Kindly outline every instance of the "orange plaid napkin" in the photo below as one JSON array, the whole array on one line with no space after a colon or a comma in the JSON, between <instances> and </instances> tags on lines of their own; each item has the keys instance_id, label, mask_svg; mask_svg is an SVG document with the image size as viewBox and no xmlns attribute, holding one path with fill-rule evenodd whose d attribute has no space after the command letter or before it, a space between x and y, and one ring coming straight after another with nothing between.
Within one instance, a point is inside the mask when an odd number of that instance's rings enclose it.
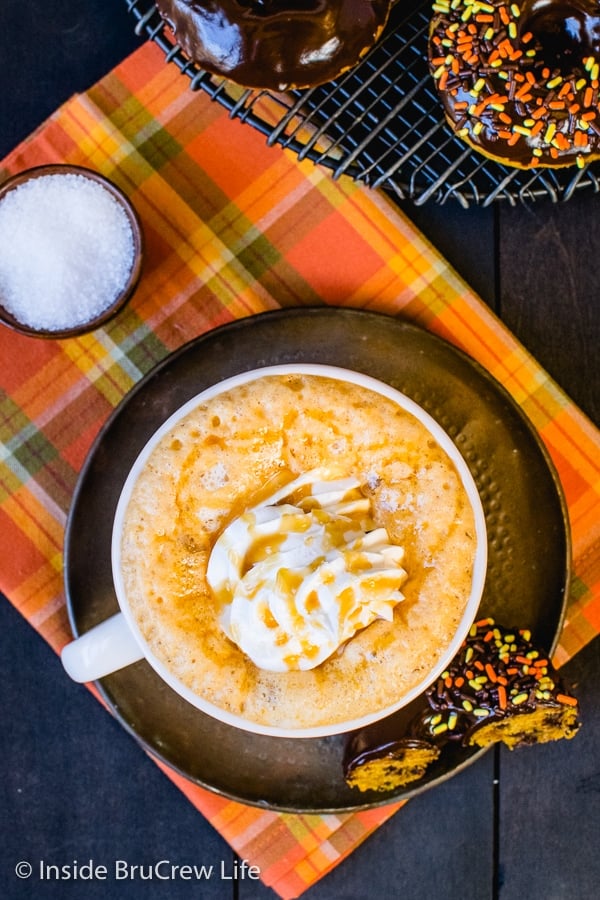
<instances>
[{"instance_id":1,"label":"orange plaid napkin","mask_svg":"<svg viewBox=\"0 0 600 900\"><path fill-rule=\"evenodd\" d=\"M62 530L79 469L100 426L130 388L165 355L193 337L230 320L274 308L318 304L361 307L412 319L458 345L485 366L514 396L542 434L562 478L571 515L575 571L567 618L555 661L562 664L600 631L599 433L417 231L382 195L343 179L334 182L328 174L278 148L267 148L263 136L230 118L221 107L189 89L188 81L150 44L143 47L88 92L72 99L2 163L1 176L41 163L63 161L93 167L116 181L132 198L142 218L146 241L146 262L141 284L129 307L107 327L81 338L57 342L22 337L0 326L0 534L3 545L0 588L57 651L70 639L62 583ZM166 773L243 858L260 867L263 881L283 898L297 897L347 855L402 804L344 815L293 815L253 808L213 795L165 769Z\"/></svg>"}]
</instances>

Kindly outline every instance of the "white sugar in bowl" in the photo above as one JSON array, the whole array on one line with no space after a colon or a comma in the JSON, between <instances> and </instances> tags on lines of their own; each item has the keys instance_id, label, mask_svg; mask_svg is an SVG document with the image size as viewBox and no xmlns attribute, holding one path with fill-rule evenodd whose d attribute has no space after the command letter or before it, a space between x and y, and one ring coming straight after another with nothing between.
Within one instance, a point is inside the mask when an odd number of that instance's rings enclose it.
<instances>
[{"instance_id":1,"label":"white sugar in bowl","mask_svg":"<svg viewBox=\"0 0 600 900\"><path fill-rule=\"evenodd\" d=\"M140 278L142 261L142 232L137 212L128 197L111 181L95 171L75 165L55 164L31 168L13 176L0 186L0 321L14 330L31 336L58 339L79 335L102 326L118 313L132 296Z\"/></svg>"}]
</instances>

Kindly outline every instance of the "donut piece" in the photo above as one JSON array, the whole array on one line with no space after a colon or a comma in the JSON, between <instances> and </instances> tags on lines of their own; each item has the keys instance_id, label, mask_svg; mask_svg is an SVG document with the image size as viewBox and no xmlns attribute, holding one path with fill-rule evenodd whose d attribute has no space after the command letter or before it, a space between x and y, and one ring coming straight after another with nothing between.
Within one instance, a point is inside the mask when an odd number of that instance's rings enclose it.
<instances>
[{"instance_id":1,"label":"donut piece","mask_svg":"<svg viewBox=\"0 0 600 900\"><path fill-rule=\"evenodd\" d=\"M577 166L581 168L600 156L599 66L600 58L600 9L596 0L474 0L435 0L428 45L429 67L448 122L456 134L474 150L505 165L520 168Z\"/></svg>"},{"instance_id":2,"label":"donut piece","mask_svg":"<svg viewBox=\"0 0 600 900\"><path fill-rule=\"evenodd\" d=\"M157 0L157 7L174 34L176 40L190 59L208 72L223 76L245 87L280 90L309 87L332 79L357 64L379 38L387 22L392 0Z\"/></svg>"},{"instance_id":3,"label":"donut piece","mask_svg":"<svg viewBox=\"0 0 600 900\"><path fill-rule=\"evenodd\" d=\"M485 747L492 743L502 742L510 748L574 737L580 726L578 701L568 689L544 652L532 643L529 631L500 628L489 617L474 625L463 647L450 666L426 693L429 711L419 719L418 730L423 739L443 741L459 740L463 746Z\"/></svg>"},{"instance_id":4,"label":"donut piece","mask_svg":"<svg viewBox=\"0 0 600 900\"><path fill-rule=\"evenodd\" d=\"M510 749L574 737L580 726L578 701L567 687L542 649L535 645L528 630L499 627L492 618L485 618L473 625L468 636L449 667L425 693L423 705L401 730L394 716L352 734L347 742L343 764L344 777L349 785L360 790L390 791L421 780L448 744L483 748L500 741Z\"/></svg>"},{"instance_id":5,"label":"donut piece","mask_svg":"<svg viewBox=\"0 0 600 900\"><path fill-rule=\"evenodd\" d=\"M403 738L373 745L365 733L358 732L348 744L344 762L344 777L349 786L362 791L377 791L382 792L394 790L422 779L429 767L440 755L440 749L433 742L417 739Z\"/></svg>"}]
</instances>

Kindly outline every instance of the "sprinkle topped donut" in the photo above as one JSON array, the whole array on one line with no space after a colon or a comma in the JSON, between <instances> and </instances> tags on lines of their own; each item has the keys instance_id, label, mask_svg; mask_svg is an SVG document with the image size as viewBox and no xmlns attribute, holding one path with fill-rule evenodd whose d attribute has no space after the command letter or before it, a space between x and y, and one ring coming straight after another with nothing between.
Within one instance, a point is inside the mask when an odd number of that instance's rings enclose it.
<instances>
[{"instance_id":1,"label":"sprinkle topped donut","mask_svg":"<svg viewBox=\"0 0 600 900\"><path fill-rule=\"evenodd\" d=\"M553 167L576 165L581 168L600 155L599 63L600 59L600 7L597 0L527 0L523 3L503 0L435 0L429 40L429 66L448 121L457 135L478 152L506 165L526 169L538 166Z\"/></svg>"},{"instance_id":2,"label":"sprinkle topped donut","mask_svg":"<svg viewBox=\"0 0 600 900\"><path fill-rule=\"evenodd\" d=\"M485 618L473 625L461 651L438 680L426 693L430 709L417 723L421 738L461 741L464 746L485 746L501 740L510 748L564 738L571 739L579 728L577 700L564 683L545 652L533 643L529 630L500 628L492 618Z\"/></svg>"}]
</instances>

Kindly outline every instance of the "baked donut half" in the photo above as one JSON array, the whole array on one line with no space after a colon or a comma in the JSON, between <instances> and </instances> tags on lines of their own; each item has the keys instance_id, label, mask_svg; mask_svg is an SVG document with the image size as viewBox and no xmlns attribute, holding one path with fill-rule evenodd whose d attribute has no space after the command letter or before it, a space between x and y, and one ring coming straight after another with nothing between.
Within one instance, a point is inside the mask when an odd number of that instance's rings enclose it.
<instances>
[{"instance_id":1,"label":"baked donut half","mask_svg":"<svg viewBox=\"0 0 600 900\"><path fill-rule=\"evenodd\" d=\"M526 169L538 166L555 167L574 165L581 167L600 156L599 70L600 58L600 3L596 0L464 0L435 0L428 47L429 67L447 119L455 133L476 151L505 165Z\"/></svg>"},{"instance_id":2,"label":"baked donut half","mask_svg":"<svg viewBox=\"0 0 600 900\"><path fill-rule=\"evenodd\" d=\"M244 87L280 90L308 87L331 80L356 65L379 38L387 22L392 0L157 0L157 7L186 55L200 67L213 74L221 75Z\"/></svg>"}]
</instances>

